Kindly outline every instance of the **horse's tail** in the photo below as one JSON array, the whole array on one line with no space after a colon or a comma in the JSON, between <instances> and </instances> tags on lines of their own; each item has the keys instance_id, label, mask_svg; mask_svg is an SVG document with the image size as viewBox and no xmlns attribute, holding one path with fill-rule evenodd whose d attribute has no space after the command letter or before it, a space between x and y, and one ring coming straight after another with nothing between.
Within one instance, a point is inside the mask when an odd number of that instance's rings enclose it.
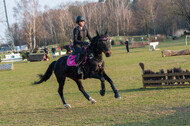
<instances>
[{"instance_id":1,"label":"horse's tail","mask_svg":"<svg viewBox=\"0 0 190 126\"><path fill-rule=\"evenodd\" d=\"M43 82L48 80L52 74L53 72L56 61L53 61L49 66L44 75L40 74L38 76L40 77L40 81L35 81L34 84L39 84Z\"/></svg>"}]
</instances>

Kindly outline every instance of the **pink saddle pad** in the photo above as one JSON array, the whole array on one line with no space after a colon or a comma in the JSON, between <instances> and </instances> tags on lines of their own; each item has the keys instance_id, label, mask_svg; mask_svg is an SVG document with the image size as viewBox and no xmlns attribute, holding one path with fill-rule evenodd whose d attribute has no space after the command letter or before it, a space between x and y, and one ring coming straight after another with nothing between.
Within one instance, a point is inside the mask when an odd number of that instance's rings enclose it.
<instances>
[{"instance_id":1,"label":"pink saddle pad","mask_svg":"<svg viewBox=\"0 0 190 126\"><path fill-rule=\"evenodd\" d=\"M67 61L67 65L70 66L76 66L77 65L75 61L77 55L72 55L72 54L68 57Z\"/></svg>"},{"instance_id":2,"label":"pink saddle pad","mask_svg":"<svg viewBox=\"0 0 190 126\"><path fill-rule=\"evenodd\" d=\"M75 60L76 60L76 56L78 55L71 55L73 54L69 55L68 59L67 60L67 65L70 66L77 66L77 64ZM82 64L83 65L86 63L87 57L86 55L85 58ZM85 51L87 55L87 48L85 46Z\"/></svg>"}]
</instances>

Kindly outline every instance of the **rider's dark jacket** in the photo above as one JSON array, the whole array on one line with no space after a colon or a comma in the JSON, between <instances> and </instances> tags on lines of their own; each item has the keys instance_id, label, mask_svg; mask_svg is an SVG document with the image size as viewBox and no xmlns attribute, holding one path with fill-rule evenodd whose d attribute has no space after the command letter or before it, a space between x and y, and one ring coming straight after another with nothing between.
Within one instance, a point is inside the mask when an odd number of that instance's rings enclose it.
<instances>
[{"instance_id":1,"label":"rider's dark jacket","mask_svg":"<svg viewBox=\"0 0 190 126\"><path fill-rule=\"evenodd\" d=\"M73 36L74 44L73 44L75 49L77 52L81 52L81 48L83 45L83 43L85 40L87 36L88 38L91 42L91 37L89 33L87 28L86 27L85 25L82 30L81 28L80 30L80 27L79 26L75 27L75 29L73 31Z\"/></svg>"}]
</instances>

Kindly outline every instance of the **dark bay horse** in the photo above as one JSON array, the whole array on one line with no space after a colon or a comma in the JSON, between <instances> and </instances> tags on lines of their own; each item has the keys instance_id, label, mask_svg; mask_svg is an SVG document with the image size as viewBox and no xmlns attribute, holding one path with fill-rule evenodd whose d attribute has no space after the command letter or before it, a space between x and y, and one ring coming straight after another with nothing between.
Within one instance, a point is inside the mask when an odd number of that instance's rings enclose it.
<instances>
[{"instance_id":1,"label":"dark bay horse","mask_svg":"<svg viewBox=\"0 0 190 126\"><path fill-rule=\"evenodd\" d=\"M93 37L91 44L87 47L87 58L86 62L83 66L83 76L82 78L82 74L78 74L77 71L77 67L75 66L67 66L67 63L68 55L64 56L60 58L56 61L53 61L49 66L47 70L44 75L39 75L41 79L37 82L33 82L36 84L39 84L43 82L48 80L52 74L53 70L55 74L59 85L58 92L61 98L63 103L66 108L70 108L72 107L68 104L67 104L63 95L63 90L65 82L66 77L68 77L74 80L77 84L79 89L83 94L87 100L91 101L91 103L95 103L96 101L86 93L82 85L81 79L92 78L99 79L101 82L101 88L100 92L101 96L105 96L105 80L109 82L113 91L115 94L115 98L121 98L113 82L108 76L105 72L104 67L104 62L102 58L102 53L105 53L106 57L110 57L111 53L108 39L107 38L107 31L105 34L101 35L97 32L97 36Z\"/></svg>"}]
</instances>

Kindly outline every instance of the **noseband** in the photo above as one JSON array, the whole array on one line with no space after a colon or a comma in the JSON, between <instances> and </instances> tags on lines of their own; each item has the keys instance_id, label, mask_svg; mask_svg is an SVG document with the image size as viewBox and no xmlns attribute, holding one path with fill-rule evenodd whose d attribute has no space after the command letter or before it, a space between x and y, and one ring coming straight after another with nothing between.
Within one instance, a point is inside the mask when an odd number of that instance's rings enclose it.
<instances>
[{"instance_id":1,"label":"noseband","mask_svg":"<svg viewBox=\"0 0 190 126\"><path fill-rule=\"evenodd\" d=\"M102 38L96 38L94 42L94 46L93 44L92 48L98 50L96 51L100 51L100 49L96 47L100 46L99 45L99 42L102 41L107 41L109 39L106 37ZM109 53L110 55L111 51L109 50L104 53Z\"/></svg>"},{"instance_id":2,"label":"noseband","mask_svg":"<svg viewBox=\"0 0 190 126\"><path fill-rule=\"evenodd\" d=\"M109 53L110 55L111 51L109 50L104 53Z\"/></svg>"},{"instance_id":3,"label":"noseband","mask_svg":"<svg viewBox=\"0 0 190 126\"><path fill-rule=\"evenodd\" d=\"M98 39L98 43L101 39L101 41L106 41L107 42L108 39L109 38L106 37ZM109 53L110 55L111 51L109 50L107 51L105 51L105 53ZM108 43L106 43L106 44L107 44Z\"/></svg>"}]
</instances>

